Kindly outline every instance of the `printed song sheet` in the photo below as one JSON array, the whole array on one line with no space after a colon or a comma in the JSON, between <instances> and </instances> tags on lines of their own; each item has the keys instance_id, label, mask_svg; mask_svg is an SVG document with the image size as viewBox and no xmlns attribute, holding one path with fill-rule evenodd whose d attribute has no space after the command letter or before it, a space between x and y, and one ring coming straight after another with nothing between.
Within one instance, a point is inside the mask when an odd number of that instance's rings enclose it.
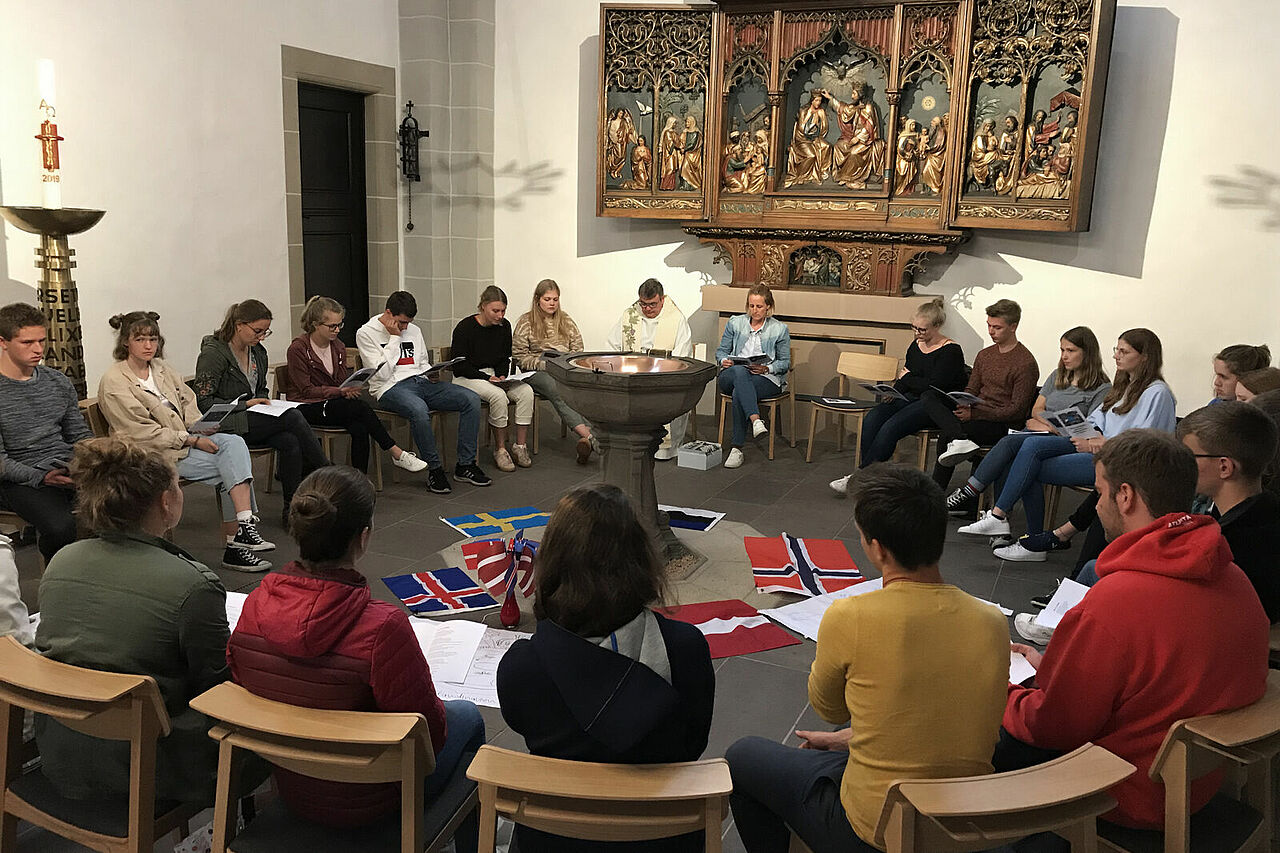
<instances>
[{"instance_id":1,"label":"printed song sheet","mask_svg":"<svg viewBox=\"0 0 1280 853\"><path fill-rule=\"evenodd\" d=\"M491 628L486 628L472 660L465 681L458 683L437 681L435 685L438 696L443 700L465 699L479 706L499 708L496 684L496 675L499 662L510 646L518 640L531 638L532 634Z\"/></svg>"},{"instance_id":2,"label":"printed song sheet","mask_svg":"<svg viewBox=\"0 0 1280 853\"><path fill-rule=\"evenodd\" d=\"M1080 602L1090 588L1069 578L1064 578L1048 604L1034 619L1035 624L1046 627L1056 628L1065 613Z\"/></svg>"},{"instance_id":3,"label":"printed song sheet","mask_svg":"<svg viewBox=\"0 0 1280 853\"><path fill-rule=\"evenodd\" d=\"M431 670L432 679L439 693L441 682L461 683L465 681L477 650L486 631L486 626L480 623L459 619L443 622L427 619L416 618L409 620Z\"/></svg>"}]
</instances>

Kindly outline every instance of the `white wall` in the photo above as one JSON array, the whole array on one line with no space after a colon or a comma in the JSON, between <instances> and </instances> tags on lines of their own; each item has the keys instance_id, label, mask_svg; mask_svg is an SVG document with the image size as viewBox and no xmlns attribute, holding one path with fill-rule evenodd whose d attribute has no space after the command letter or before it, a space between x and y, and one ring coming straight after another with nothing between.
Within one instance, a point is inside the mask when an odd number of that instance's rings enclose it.
<instances>
[{"instance_id":1,"label":"white wall","mask_svg":"<svg viewBox=\"0 0 1280 853\"><path fill-rule=\"evenodd\" d=\"M1279 355L1280 173L1273 150L1280 135L1280 114L1262 95L1280 67L1272 51L1280 36L1273 0L1237 0L1228 11L1202 0L1167 0L1164 4L1127 2L1118 11L1092 230L1080 235L1003 236L984 231L950 260L936 261L919 281L921 291L944 294L954 308L947 330L972 353L984 342L984 306L1001 297L1017 299L1025 309L1021 333L1047 372L1056 356L1057 338L1070 325L1090 324L1107 350L1125 328L1144 325L1158 332L1165 344L1166 370L1185 414L1211 397L1210 355L1231 342L1269 343ZM497 0L495 281L511 294L513 315L539 278L557 278L589 347L602 345L608 328L645 277L657 276L687 312L700 305L699 286L709 278L727 281L727 269L712 264L712 252L670 224L594 217L594 154L599 5L595 0ZM1239 166L1262 168L1271 178L1269 207L1223 207L1212 176L1240 177ZM715 322L706 314L695 321L695 339L711 341Z\"/></svg>"},{"instance_id":2,"label":"white wall","mask_svg":"<svg viewBox=\"0 0 1280 853\"><path fill-rule=\"evenodd\" d=\"M0 198L7 204L40 204L36 69L38 58L52 58L56 65L64 206L106 209L106 217L93 230L73 238L91 395L110 358L111 333L105 318L119 311L147 308L160 312L168 358L185 372L193 370L200 337L215 328L228 304L251 296L264 300L276 316L278 333L266 342L273 359L282 361L288 342L288 285L282 133L281 44L396 67L399 54L396 0L0 0ZM34 300L38 273L33 264L36 239L6 224L0 244L0 303Z\"/></svg>"}]
</instances>

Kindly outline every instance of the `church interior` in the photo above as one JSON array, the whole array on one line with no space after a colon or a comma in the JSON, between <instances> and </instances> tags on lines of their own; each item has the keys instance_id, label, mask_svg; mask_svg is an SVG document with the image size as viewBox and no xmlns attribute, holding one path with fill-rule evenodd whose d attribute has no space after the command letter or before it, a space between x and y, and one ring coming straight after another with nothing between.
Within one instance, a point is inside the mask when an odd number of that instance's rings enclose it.
<instances>
[{"instance_id":1,"label":"church interior","mask_svg":"<svg viewBox=\"0 0 1280 853\"><path fill-rule=\"evenodd\" d=\"M1236 343L1280 346L1280 168L1272 158L1280 112L1263 109L1256 134L1239 132L1238 95L1276 77L1280 20L1270 0L1240 0L1228 9L1198 0L760 0L678 7L624 0L128 0L0 0L0 205L103 212L65 240L73 269L41 269L53 241L8 217L0 232L0 304L32 303L50 319L45 358L91 400L115 360L111 315L140 310L158 313L166 362L192 378L203 339L221 326L228 305L255 298L269 308L274 335L259 338L272 367L283 364L311 296L334 297L348 312L339 335L353 354L357 330L402 290L417 300L414 320L432 360L441 360L488 287L506 292L510 325L537 304L535 285L552 278L588 352L671 348L654 342L615 346L610 335L651 278L688 321L688 360L718 363L717 349L753 284L767 283L790 330L790 387L764 435L736 443L741 467L726 467L734 407L709 370L692 406L684 440L723 444L706 470L675 459L622 462L621 438L580 464L584 446L546 399L536 399L529 466L500 471L493 432L484 427L475 461L493 480L486 489L460 481L458 417L445 411L434 429L453 491L437 495L375 446L378 491L368 549L358 565L373 598L406 609L382 579L467 565L468 532L444 521L526 506L550 514L564 495L602 481L648 484L647 503L724 514L710 530L666 530L671 605L736 600L759 612L802 601L795 593L761 591L743 537L838 540L866 579L878 578L846 498L828 487L858 467L856 418L816 403L861 392L839 373L846 352L903 358L923 307L939 298L947 316L941 332L972 358L990 343L988 305L1011 299L1022 308L1016 338L1038 361L1037 389L1058 360L1064 329L1090 326L1111 373L1110 342L1141 326L1163 341L1163 376L1181 419L1213 399L1215 354ZM791 629L791 645L714 659L714 709L703 759L716 759L747 735L798 747L797 730L831 729L808 701L816 641ZM1031 562L994 558L987 537L961 534L951 519L939 569L947 582L1006 611L1009 641L1024 644L1013 619L1075 569L1079 545ZM1020 84L975 44L996 34L1001 8L1076 18L1082 29L1024 70ZM215 573L228 594L251 594L269 575L223 567L222 508L208 488L190 483L172 542ZM253 457L261 529L276 570L299 558L266 455ZM36 614L45 564L31 529L0 512L0 530L13 536L21 599ZM522 753L529 747L496 705L480 707L487 743ZM23 820L13 849L29 853L87 849ZM926 472L945 448L936 435L899 442L893 460ZM1084 500L1093 485L1056 492L1043 522L1052 531ZM497 607L430 621L471 620L507 632ZM726 806L719 850L748 851ZM56 92L55 169L44 158L52 113L36 107ZM672 51L636 35L640 25L670 28ZM526 598L513 630L530 634L538 623ZM341 436L325 450L344 463L350 442ZM404 422L391 433L408 451L414 439ZM155 840L155 851L208 847L174 848L177 831ZM190 830L215 820L208 809L191 817Z\"/></svg>"}]
</instances>

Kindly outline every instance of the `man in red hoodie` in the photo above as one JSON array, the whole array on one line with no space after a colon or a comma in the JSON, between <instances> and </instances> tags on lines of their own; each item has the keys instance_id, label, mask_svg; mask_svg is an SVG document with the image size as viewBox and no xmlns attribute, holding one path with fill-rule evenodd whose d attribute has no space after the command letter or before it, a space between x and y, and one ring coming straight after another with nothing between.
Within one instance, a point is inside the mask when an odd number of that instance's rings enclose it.
<instances>
[{"instance_id":1,"label":"man in red hoodie","mask_svg":"<svg viewBox=\"0 0 1280 853\"><path fill-rule=\"evenodd\" d=\"M1105 819L1135 829L1162 829L1164 824L1164 789L1147 774L1167 730L1177 720L1243 707L1264 696L1268 669L1268 619L1247 577L1235 564L1218 525L1209 517L1188 514L1198 475L1193 453L1169 434L1136 428L1108 441L1094 460L1099 516L1110 543L1097 560L1098 581L1079 604L1064 615L1043 656L1026 646L1017 646L1037 669L1035 687L1010 685L1001 738L993 763L997 772L1027 765L1028 745L1039 751L1066 752L1093 741L1134 764L1138 771L1111 791L1118 803ZM1196 811L1212 797L1222 778L1216 772L1192 783L1191 808Z\"/></svg>"}]
</instances>

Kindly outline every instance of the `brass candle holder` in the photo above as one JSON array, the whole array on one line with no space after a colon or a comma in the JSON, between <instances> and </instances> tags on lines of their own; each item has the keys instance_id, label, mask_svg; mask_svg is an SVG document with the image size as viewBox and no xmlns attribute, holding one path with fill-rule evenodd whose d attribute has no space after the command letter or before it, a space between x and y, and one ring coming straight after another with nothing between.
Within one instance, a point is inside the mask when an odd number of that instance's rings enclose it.
<instances>
[{"instance_id":1,"label":"brass candle holder","mask_svg":"<svg viewBox=\"0 0 1280 853\"><path fill-rule=\"evenodd\" d=\"M87 397L86 369L77 290L70 271L77 265L72 259L75 253L69 246L68 236L86 231L100 221L106 211L70 208L52 208L28 206L0 206L0 216L21 230L41 236L41 245L35 251L37 257L35 265L41 272L38 294L39 306L47 321L49 338L45 353L45 364L69 376L81 401Z\"/></svg>"}]
</instances>

